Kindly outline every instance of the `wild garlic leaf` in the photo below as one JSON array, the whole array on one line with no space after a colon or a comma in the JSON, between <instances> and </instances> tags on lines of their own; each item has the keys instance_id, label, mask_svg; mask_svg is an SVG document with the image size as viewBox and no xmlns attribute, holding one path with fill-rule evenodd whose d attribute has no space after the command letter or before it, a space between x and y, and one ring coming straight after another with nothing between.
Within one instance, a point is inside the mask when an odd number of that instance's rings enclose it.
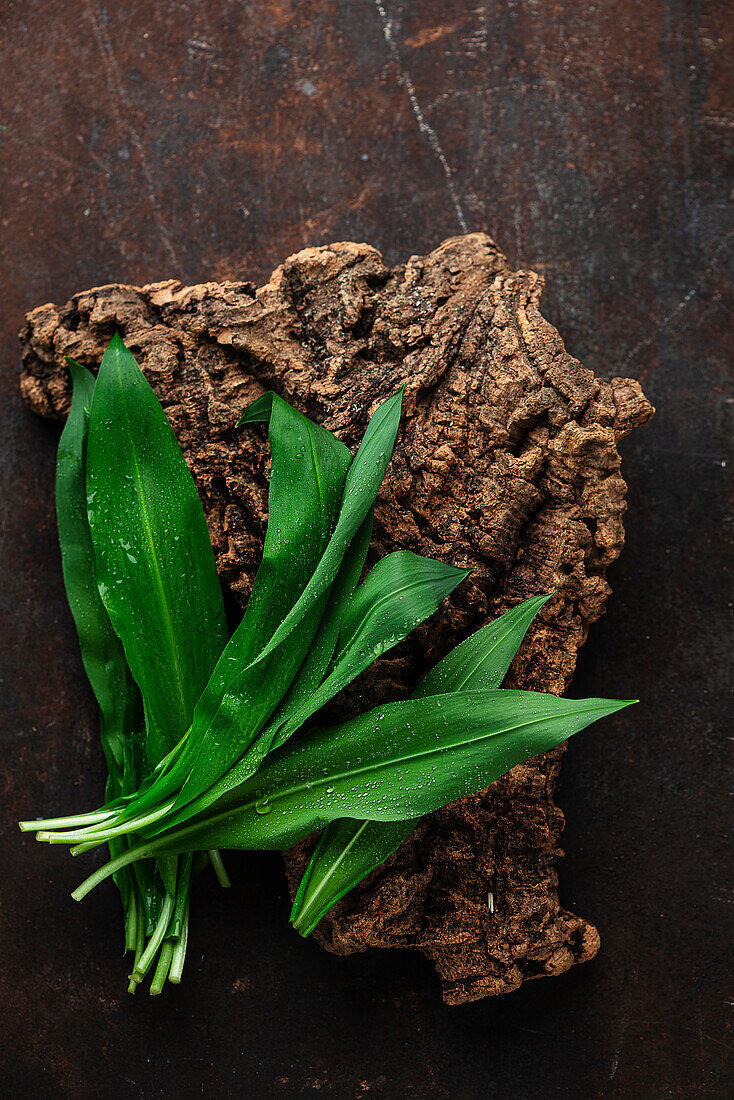
<instances>
[{"instance_id":1,"label":"wild garlic leaf","mask_svg":"<svg viewBox=\"0 0 734 1100\"><path fill-rule=\"evenodd\" d=\"M485 787L524 760L555 747L586 726L629 705L630 701L600 699L568 700L541 693L496 689L460 692L386 704L341 725L297 740L270 754L258 772L196 820L139 845L138 856L161 852L179 852L201 847L283 849L338 818L389 821L412 819ZM82 889L83 893L112 870L110 864L102 874L93 874Z\"/></svg>"},{"instance_id":2,"label":"wild garlic leaf","mask_svg":"<svg viewBox=\"0 0 734 1100\"><path fill-rule=\"evenodd\" d=\"M314 645L288 695L270 723L241 759L216 783L177 814L168 815L144 831L150 836L199 813L256 772L269 751L280 746L316 712L387 650L402 640L419 624L435 612L440 603L470 572L405 551L398 551L380 560L349 600L343 601L341 592L334 592L340 578L341 570L330 595L329 603L332 614L326 611ZM312 687L318 663L326 671L325 648L335 649L331 637L335 620L340 632L331 670L320 686ZM341 585L348 588L359 574L356 566L366 555L366 546L360 543L354 562L351 546L343 562L350 568ZM322 632L327 641L319 647Z\"/></svg>"},{"instance_id":3,"label":"wild garlic leaf","mask_svg":"<svg viewBox=\"0 0 734 1100\"><path fill-rule=\"evenodd\" d=\"M116 334L103 357L92 400L87 459L87 496L99 591L113 625L123 643L129 667L142 692L146 717L149 761L154 766L188 730L194 708L226 641L224 607L207 525L194 482L163 409L130 352Z\"/></svg>"},{"instance_id":4,"label":"wild garlic leaf","mask_svg":"<svg viewBox=\"0 0 734 1100\"><path fill-rule=\"evenodd\" d=\"M370 541L373 515L371 509L347 551L329 594L329 598L313 642L289 690L266 726L240 759L216 782L191 802L169 814L146 830L146 835L151 835L184 821L202 811L255 772L271 749L278 732L291 717L318 688L334 654L343 615L360 577Z\"/></svg>"},{"instance_id":5,"label":"wild garlic leaf","mask_svg":"<svg viewBox=\"0 0 734 1100\"><path fill-rule=\"evenodd\" d=\"M231 638L196 707L191 735L176 774L185 777L175 807L185 806L220 778L260 731L289 688L312 643L324 609L327 589L299 622L284 645L268 661L255 662L308 585L331 538L352 459L351 453L334 435L308 419L277 396L271 394L269 434L271 450L271 474L268 524L262 560L243 619Z\"/></svg>"},{"instance_id":6,"label":"wild garlic leaf","mask_svg":"<svg viewBox=\"0 0 734 1100\"><path fill-rule=\"evenodd\" d=\"M272 410L273 399L276 395L271 391L267 391L254 401L247 408L236 422L236 427L258 422L268 422L270 418Z\"/></svg>"},{"instance_id":7,"label":"wild garlic leaf","mask_svg":"<svg viewBox=\"0 0 734 1100\"><path fill-rule=\"evenodd\" d=\"M262 850L287 848L330 821L347 817L363 820L398 821L424 814L485 787L524 760L554 747L590 724L635 702L603 699L567 700L544 694L497 689L480 691L465 691L387 704L340 726L287 745L270 755L257 773L198 819L145 841L92 874L72 894L79 901L108 876L138 859L212 846Z\"/></svg>"},{"instance_id":8,"label":"wild garlic leaf","mask_svg":"<svg viewBox=\"0 0 734 1100\"><path fill-rule=\"evenodd\" d=\"M271 472L268 521L263 557L242 622L232 636L196 706L195 725L161 762L152 781L143 785L135 798L119 813L118 824L138 818L170 803L172 797L185 804L197 796L197 786L203 793L245 748L284 693L323 611L325 599L314 609L292 642L288 659L275 665L275 676L264 675L262 667L254 677L247 668L297 598L314 569L332 532L352 454L334 435L314 424L272 393L253 403L261 411L253 419L270 421ZM185 795L181 790L189 780Z\"/></svg>"},{"instance_id":9,"label":"wild garlic leaf","mask_svg":"<svg viewBox=\"0 0 734 1100\"><path fill-rule=\"evenodd\" d=\"M147 771L142 697L129 669L122 644L114 629L100 596L95 577L94 551L87 511L86 466L89 420L96 379L85 367L68 359L73 386L71 409L59 441L56 471L56 509L65 589L77 630L84 667L100 708L100 738L108 769L105 797L110 802L137 790ZM117 880L126 912L132 922L136 907L144 909L147 929L151 930L161 906L164 891L153 861L143 861ZM108 843L113 858L130 848L128 838L116 837Z\"/></svg>"},{"instance_id":10,"label":"wild garlic leaf","mask_svg":"<svg viewBox=\"0 0 734 1100\"><path fill-rule=\"evenodd\" d=\"M440 604L469 574L470 570L459 568L406 551L397 551L384 557L376 564L356 591L342 620L338 646L329 674L317 691L313 693L279 730L274 743L275 749L281 745L318 710L385 652L404 639L421 623L434 614Z\"/></svg>"},{"instance_id":11,"label":"wild garlic leaf","mask_svg":"<svg viewBox=\"0 0 734 1100\"><path fill-rule=\"evenodd\" d=\"M413 694L417 698L465 689L473 690L499 688L532 622L542 608L555 593L536 596L524 601L461 642L423 678Z\"/></svg>"},{"instance_id":12,"label":"wild garlic leaf","mask_svg":"<svg viewBox=\"0 0 734 1100\"><path fill-rule=\"evenodd\" d=\"M89 415L95 383L94 376L84 367L70 360L69 364L73 385L71 409L59 441L56 472L56 510L64 580L67 597L77 630L83 663L101 712L103 745L110 773L120 781L122 774L125 732L134 718L142 722L139 692L130 673L121 642L114 630L99 594L95 577L94 550L87 514L86 461Z\"/></svg>"},{"instance_id":13,"label":"wild garlic leaf","mask_svg":"<svg viewBox=\"0 0 734 1100\"><path fill-rule=\"evenodd\" d=\"M271 489L264 557L242 622L237 629L199 701L192 728L154 782L123 810L118 821L131 820L175 795L174 812L194 800L221 777L258 734L285 695L314 638L331 587L349 545L370 510L389 461L399 421L402 390L376 410L355 459L332 434L308 421L275 395L265 395L256 402L256 419L270 419ZM331 475L344 462L343 490L335 504L332 492L337 480ZM333 504L336 523L330 532L323 520L328 519ZM299 432L308 439L293 440ZM329 459L321 469L324 452ZM293 461L294 454L306 462Z\"/></svg>"},{"instance_id":14,"label":"wild garlic leaf","mask_svg":"<svg viewBox=\"0 0 734 1100\"><path fill-rule=\"evenodd\" d=\"M349 469L345 484L343 498L335 529L315 572L296 604L279 626L257 658L258 663L265 660L283 641L309 611L328 591L337 573L346 550L375 500L390 460L400 419L403 388L382 404L371 418L360 446Z\"/></svg>"},{"instance_id":15,"label":"wild garlic leaf","mask_svg":"<svg viewBox=\"0 0 734 1100\"><path fill-rule=\"evenodd\" d=\"M99 593L124 648L126 660L143 696L146 736L146 773L179 742L191 723L194 706L227 640L222 596L205 516L194 482L165 413L133 357L116 334L105 353L92 396L87 453L87 501ZM147 932L157 937L170 895L187 888L174 859L160 859L156 869L140 869L137 887L145 907ZM135 791L144 776L140 775L127 789Z\"/></svg>"},{"instance_id":16,"label":"wild garlic leaf","mask_svg":"<svg viewBox=\"0 0 734 1100\"><path fill-rule=\"evenodd\" d=\"M289 691L262 736L271 748L278 732L292 717L300 707L320 686L332 660L338 641L343 619L352 599L364 566L371 539L374 511L370 509L343 558L339 571L331 588L327 605L314 642Z\"/></svg>"},{"instance_id":17,"label":"wild garlic leaf","mask_svg":"<svg viewBox=\"0 0 734 1100\"><path fill-rule=\"evenodd\" d=\"M420 818L403 821L378 821L343 818L330 823L322 833L299 885L291 910L290 919L295 929L304 937L310 934L329 910L368 874L387 860L412 833Z\"/></svg>"},{"instance_id":18,"label":"wild garlic leaf","mask_svg":"<svg viewBox=\"0 0 734 1100\"><path fill-rule=\"evenodd\" d=\"M302 936L307 936L331 907L369 873L385 861L407 838L416 826L418 818L405 821L359 821L348 818L332 822L323 831L299 886L291 912L291 921ZM413 694L413 698L454 691L499 688L513 658L520 646L530 624L544 604L551 598L551 594L534 597L513 608L459 644L424 677Z\"/></svg>"}]
</instances>

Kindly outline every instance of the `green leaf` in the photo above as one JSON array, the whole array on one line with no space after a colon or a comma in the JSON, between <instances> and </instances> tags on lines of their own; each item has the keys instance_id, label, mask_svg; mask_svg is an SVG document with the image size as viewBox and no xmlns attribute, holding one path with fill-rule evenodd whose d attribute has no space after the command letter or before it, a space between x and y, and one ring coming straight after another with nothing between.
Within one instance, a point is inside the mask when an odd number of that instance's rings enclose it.
<instances>
[{"instance_id":1,"label":"green leaf","mask_svg":"<svg viewBox=\"0 0 734 1100\"><path fill-rule=\"evenodd\" d=\"M315 568L332 532L352 454L331 433L316 425L272 393L265 395L251 406L262 411L253 418L270 420L271 472L268 525L262 559L243 619L223 652L197 704L192 729L161 763L153 782L145 785L117 817L118 824L134 819L158 806L165 814L171 807L171 798L185 805L211 786L254 738L288 687L315 632L324 603L316 607L291 642L288 652L271 661L271 670L259 668L256 674L248 668L302 591Z\"/></svg>"},{"instance_id":2,"label":"green leaf","mask_svg":"<svg viewBox=\"0 0 734 1100\"><path fill-rule=\"evenodd\" d=\"M110 774L117 788L111 798L121 793L125 733L137 723L142 724L139 692L129 671L123 648L100 597L95 577L94 550L88 521L85 473L89 414L95 385L94 376L85 368L70 360L69 364L73 385L71 408L59 442L56 472L56 506L63 574L67 597L77 630L83 663L101 712L103 746Z\"/></svg>"},{"instance_id":3,"label":"green leaf","mask_svg":"<svg viewBox=\"0 0 734 1100\"><path fill-rule=\"evenodd\" d=\"M268 391L252 402L241 416L236 423L236 427L258 422L268 422L271 416L274 392Z\"/></svg>"},{"instance_id":4,"label":"green leaf","mask_svg":"<svg viewBox=\"0 0 734 1100\"><path fill-rule=\"evenodd\" d=\"M273 745L276 737L301 706L302 702L318 690L329 667L338 643L343 619L352 599L364 566L371 539L374 512L371 508L343 558L339 571L330 591L326 608L320 623L317 635L290 689L261 738L267 745L267 752Z\"/></svg>"},{"instance_id":5,"label":"green leaf","mask_svg":"<svg viewBox=\"0 0 734 1100\"><path fill-rule=\"evenodd\" d=\"M174 775L185 778L175 806L184 806L218 780L255 737L284 696L309 649L323 613L326 591L290 634L287 643L267 661L255 661L306 588L332 535L352 455L330 432L312 422L275 395L267 395L270 406L271 477L269 499L269 518L262 560L242 622L228 644L197 705L187 749Z\"/></svg>"},{"instance_id":6,"label":"green leaf","mask_svg":"<svg viewBox=\"0 0 734 1100\"><path fill-rule=\"evenodd\" d=\"M259 664L276 649L304 617L328 591L337 573L346 550L375 500L390 460L400 419L403 388L384 402L372 417L346 479L343 498L336 527L314 574L298 600L257 658Z\"/></svg>"},{"instance_id":7,"label":"green leaf","mask_svg":"<svg viewBox=\"0 0 734 1100\"><path fill-rule=\"evenodd\" d=\"M113 626L122 640L129 667L142 692L146 717L148 755L152 765L162 758L188 729L195 705L225 644L226 630L223 603L206 521L196 488L171 427L153 391L119 336L114 337L103 358L92 399L87 460L87 495L99 590Z\"/></svg>"},{"instance_id":8,"label":"green leaf","mask_svg":"<svg viewBox=\"0 0 734 1100\"><path fill-rule=\"evenodd\" d=\"M357 590L346 611L341 626L338 648L329 674L317 691L310 695L279 730L273 746L279 747L318 710L385 652L408 636L412 630L435 612L441 602L471 572L406 551L396 551L380 560Z\"/></svg>"},{"instance_id":9,"label":"green leaf","mask_svg":"<svg viewBox=\"0 0 734 1100\"><path fill-rule=\"evenodd\" d=\"M114 337L103 358L91 403L86 479L88 514L95 554L95 569L99 592L112 624L123 643L125 658L142 693L145 716L145 755L134 742L128 744L125 791L134 792L148 772L183 736L190 724L195 704L227 639L224 608L206 521L194 483L163 409L119 335ZM147 932L159 928L167 900L164 884L172 893L179 879L175 860L161 858L156 865L137 868L136 891L145 913Z\"/></svg>"},{"instance_id":10,"label":"green leaf","mask_svg":"<svg viewBox=\"0 0 734 1100\"><path fill-rule=\"evenodd\" d=\"M555 593L549 593L530 598L505 613L461 642L424 677L412 696L418 698L465 689L473 690L499 688L534 618Z\"/></svg>"},{"instance_id":11,"label":"green leaf","mask_svg":"<svg viewBox=\"0 0 734 1100\"><path fill-rule=\"evenodd\" d=\"M163 816L168 812L164 800L174 795L174 811L188 804L219 779L252 742L284 697L315 636L330 590L347 549L372 506L391 454L400 417L401 391L381 405L370 422L355 459L332 434L308 421L275 395L268 394L257 400L253 418L264 419L270 408L271 477L268 529L263 560L242 622L233 636L196 708L194 724L178 752L172 753L156 781L124 809L117 821L130 821L158 804ZM340 504L334 493L341 462L345 478Z\"/></svg>"},{"instance_id":12,"label":"green leaf","mask_svg":"<svg viewBox=\"0 0 734 1100\"><path fill-rule=\"evenodd\" d=\"M298 889L291 913L291 922L302 935L308 935L332 906L370 872L385 861L407 838L416 826L418 819L397 822L359 821L347 818L328 825L321 836ZM545 603L551 598L552 594L530 598L478 631L457 646L425 676L413 694L415 698L465 689L469 690L499 688L513 658L520 646L531 622Z\"/></svg>"},{"instance_id":13,"label":"green leaf","mask_svg":"<svg viewBox=\"0 0 734 1100\"><path fill-rule=\"evenodd\" d=\"M419 819L410 819L406 821L378 821L343 818L330 823L323 831L300 883L293 904L290 919L294 927L304 937L309 935L328 911L369 873L387 860L413 832Z\"/></svg>"},{"instance_id":14,"label":"green leaf","mask_svg":"<svg viewBox=\"0 0 734 1100\"><path fill-rule=\"evenodd\" d=\"M596 720L624 708L632 702L600 699L567 700L539 693L498 689L479 691L465 691L387 704L340 726L290 743L268 757L261 769L201 818L145 842L89 877L73 894L77 901L122 865L154 854L183 852L199 848L284 849L331 821L342 818L389 821L404 820L428 813L454 800L484 788L520 762L555 747Z\"/></svg>"},{"instance_id":15,"label":"green leaf","mask_svg":"<svg viewBox=\"0 0 734 1100\"><path fill-rule=\"evenodd\" d=\"M310 736L271 755L258 772L222 801L221 809L198 827L192 824L197 847L284 848L338 817L391 821L417 817L486 786L524 760L554 747L597 719L623 708L627 702L597 699L572 701L538 693L502 690L460 692L387 704L340 726Z\"/></svg>"},{"instance_id":16,"label":"green leaf","mask_svg":"<svg viewBox=\"0 0 734 1100\"><path fill-rule=\"evenodd\" d=\"M100 596L95 577L94 550L87 511L86 466L89 418L95 386L94 376L84 367L68 359L73 386L72 405L59 442L56 473L56 505L63 574L67 597L77 630L84 667L100 709L100 738L108 768L105 796L108 802L135 791L147 773L142 698L129 669L122 644L114 629ZM135 878L126 875L117 881L126 912L139 903L144 908L148 929L152 929L165 892L152 860L135 865ZM110 840L109 849L113 858L129 848L129 839L120 837Z\"/></svg>"},{"instance_id":17,"label":"green leaf","mask_svg":"<svg viewBox=\"0 0 734 1100\"><path fill-rule=\"evenodd\" d=\"M288 696L272 721L245 755L215 784L177 814L160 819L145 832L151 836L200 812L257 771L269 751L280 746L315 713L383 653L403 639L419 624L435 612L440 603L470 572L402 550L386 556L373 568L350 600L345 600L346 590L353 587L359 575L358 563L364 561L369 535L358 542L356 555L347 552L342 567L348 565L338 593L331 592L325 629L309 654ZM337 651L329 674L319 687L315 673L327 671L326 648L334 649L332 638L335 624L340 630Z\"/></svg>"},{"instance_id":18,"label":"green leaf","mask_svg":"<svg viewBox=\"0 0 734 1100\"><path fill-rule=\"evenodd\" d=\"M334 654L343 615L356 586L364 564L371 536L373 514L370 510L345 556L329 595L329 599L315 638L290 688L266 727L235 764L216 782L191 802L161 819L150 828L149 835L182 822L206 809L232 788L254 773L270 750L279 731L302 705L304 698L309 698L318 688Z\"/></svg>"}]
</instances>

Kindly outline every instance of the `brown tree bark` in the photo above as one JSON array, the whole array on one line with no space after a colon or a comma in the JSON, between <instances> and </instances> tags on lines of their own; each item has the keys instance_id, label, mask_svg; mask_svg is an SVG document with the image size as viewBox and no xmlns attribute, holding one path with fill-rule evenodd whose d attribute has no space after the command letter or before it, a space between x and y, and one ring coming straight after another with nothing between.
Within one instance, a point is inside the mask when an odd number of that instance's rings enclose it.
<instances>
[{"instance_id":1,"label":"brown tree bark","mask_svg":"<svg viewBox=\"0 0 734 1100\"><path fill-rule=\"evenodd\" d=\"M555 589L508 674L511 686L561 693L567 688L590 624L602 614L610 591L605 572L623 547L626 485L620 475L619 438L651 417L653 411L635 380L601 381L567 353L557 332L538 312L543 280L532 272L512 272L495 244L482 233L447 240L431 253L389 270L378 252L364 244L344 243L304 251L288 259L261 289L238 281L185 287L173 280L140 288L114 285L81 292L63 307L43 305L29 314L22 335L23 393L31 408L43 416L64 417L71 394L64 354L95 369L115 328L137 356L172 423L201 493L222 579L244 604L259 560L267 517L268 455L261 429L234 429L239 413L265 388L272 388L353 447L377 404L405 383L404 416L394 456L378 501L372 554L402 547L475 569L429 624L366 674L331 707L334 718L410 691L422 672L470 632L527 596ZM435 962L449 1004L515 989L526 978L557 974L594 956L600 941L594 926L561 908L556 892L563 815L552 801L562 749L523 764L488 789L428 816L398 852L336 906L315 932L322 945L338 954L390 946L417 946ZM308 840L285 856L290 881L294 888L313 844Z\"/></svg>"}]
</instances>

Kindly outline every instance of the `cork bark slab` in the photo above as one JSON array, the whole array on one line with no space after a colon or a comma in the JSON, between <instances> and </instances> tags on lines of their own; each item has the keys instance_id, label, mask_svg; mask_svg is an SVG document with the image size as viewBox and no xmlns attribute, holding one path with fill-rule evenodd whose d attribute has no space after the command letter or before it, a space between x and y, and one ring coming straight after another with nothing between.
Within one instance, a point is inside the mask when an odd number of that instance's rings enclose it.
<instances>
[{"instance_id":1,"label":"cork bark slab","mask_svg":"<svg viewBox=\"0 0 734 1100\"><path fill-rule=\"evenodd\" d=\"M537 309L543 282L533 271L510 272L503 254L485 234L448 239L428 255L389 270L376 249L349 242L306 250L288 259L261 289L240 281L186 286L172 280L139 288L114 284L76 294L66 306L43 305L29 314L21 338L23 357L22 391L30 407L43 416L63 418L71 400L65 354L95 369L115 328L138 358L173 424L204 502L221 578L243 604L258 565L267 518L268 456L262 429L234 429L242 409L269 387L354 447L377 404L406 383L403 424L377 507L373 556L401 547L475 569L433 620L362 678L331 707L338 718L409 691L424 671L467 634L527 596L557 589L512 665L508 685L559 693L567 688L590 624L602 615L610 590L604 574L623 546L626 485L620 475L619 438L653 414L637 382L626 379L600 380L567 353L558 334ZM558 844L564 818L552 800L562 752L558 750L520 766L490 788L427 817L393 858L338 904L315 933L325 948L343 955L372 946L417 947L433 960L449 1004L515 989L527 978L558 974L596 954L600 940L593 925L561 908L557 893ZM291 887L296 883L313 843L307 840L285 856Z\"/></svg>"}]
</instances>

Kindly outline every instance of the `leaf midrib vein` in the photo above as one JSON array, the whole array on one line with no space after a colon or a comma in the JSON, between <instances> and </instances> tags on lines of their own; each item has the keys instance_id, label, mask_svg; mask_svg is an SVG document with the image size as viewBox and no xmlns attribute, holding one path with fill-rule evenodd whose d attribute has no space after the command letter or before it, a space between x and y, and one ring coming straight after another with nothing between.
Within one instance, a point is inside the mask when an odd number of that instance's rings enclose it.
<instances>
[{"instance_id":1,"label":"leaf midrib vein","mask_svg":"<svg viewBox=\"0 0 734 1100\"><path fill-rule=\"evenodd\" d=\"M436 583L436 577L429 580L420 579L408 582L394 589L389 593L381 597L367 608L361 619L350 635L349 639L342 649L336 661L341 661L349 652L355 643L355 639L362 633L366 623L376 616L381 606L388 602L413 589L432 586Z\"/></svg>"},{"instance_id":2,"label":"leaf midrib vein","mask_svg":"<svg viewBox=\"0 0 734 1100\"><path fill-rule=\"evenodd\" d=\"M348 855L359 839L362 834L371 822L368 820L361 822L358 829L351 836L348 843L343 846L337 858L328 871L323 877L310 897L312 901L318 898L337 870L346 859Z\"/></svg>"},{"instance_id":3,"label":"leaf midrib vein","mask_svg":"<svg viewBox=\"0 0 734 1100\"><path fill-rule=\"evenodd\" d=\"M346 778L352 779L366 773L372 773L403 763L431 757L459 747L463 744L478 744L489 739L518 731L533 725L542 720L537 718L531 721L526 721L494 733L487 733L463 742L456 742L450 745L441 745L406 756L393 757L344 772L336 772L321 777L315 782L302 781L288 788L277 789L272 796L278 800L292 796L304 791L312 791L320 786L326 786ZM179 832L179 836L236 816L254 807L263 798L255 796L234 809L228 809L192 825ZM603 706L583 708L585 714L608 709ZM161 834L161 841L174 839L177 834L173 833L167 836ZM568 715L558 715L552 717L568 717ZM577 718L580 712L574 714Z\"/></svg>"},{"instance_id":4,"label":"leaf midrib vein","mask_svg":"<svg viewBox=\"0 0 734 1100\"><path fill-rule=\"evenodd\" d=\"M154 576L163 612L163 619L167 644L173 663L181 713L184 726L187 719L187 710L184 680L173 621L152 532L135 439L133 431L126 390L123 384L121 371L118 364L117 374L128 434L132 442L131 449L145 537L150 553Z\"/></svg>"}]
</instances>

